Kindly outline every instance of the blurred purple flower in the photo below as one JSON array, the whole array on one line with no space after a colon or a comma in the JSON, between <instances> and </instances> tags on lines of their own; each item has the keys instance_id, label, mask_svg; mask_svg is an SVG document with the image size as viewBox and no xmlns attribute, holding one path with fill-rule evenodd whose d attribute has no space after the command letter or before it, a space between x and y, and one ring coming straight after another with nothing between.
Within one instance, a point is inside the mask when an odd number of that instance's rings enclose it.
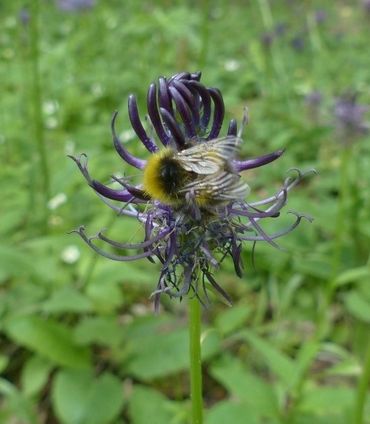
<instances>
[{"instance_id":1,"label":"blurred purple flower","mask_svg":"<svg viewBox=\"0 0 370 424\"><path fill-rule=\"evenodd\" d=\"M362 5L365 11L365 12L370 13L370 0L362 0Z\"/></svg>"},{"instance_id":2,"label":"blurred purple flower","mask_svg":"<svg viewBox=\"0 0 370 424\"><path fill-rule=\"evenodd\" d=\"M321 9L317 9L319 10L316 10L314 16L315 20L317 23L321 23L325 22L327 18L327 14L325 10Z\"/></svg>"},{"instance_id":3,"label":"blurred purple flower","mask_svg":"<svg viewBox=\"0 0 370 424\"><path fill-rule=\"evenodd\" d=\"M337 128L345 139L345 141L349 141L355 137L367 133L369 129L369 123L364 120L365 113L369 110L368 106L357 104L357 94L347 94L338 98L334 106L334 114Z\"/></svg>"},{"instance_id":4,"label":"blurred purple flower","mask_svg":"<svg viewBox=\"0 0 370 424\"><path fill-rule=\"evenodd\" d=\"M260 37L260 40L263 46L269 48L275 40L277 38L283 36L286 31L287 27L287 24L282 22L283 23L277 23L273 29L274 30L263 32Z\"/></svg>"},{"instance_id":5,"label":"blurred purple flower","mask_svg":"<svg viewBox=\"0 0 370 424\"><path fill-rule=\"evenodd\" d=\"M245 201L246 185L239 173L266 165L282 156L283 149L262 156L239 161L229 153L222 164L223 168L201 176L203 168L207 166L207 150L216 143L222 142L227 148L240 142L241 131L248 118L245 114L242 127L238 130L238 124L233 118L229 123L226 137L218 139L224 119L224 101L219 90L207 87L200 82L201 74L184 72L168 78L160 77L158 83L150 84L147 95L148 122L151 127L149 133L144 127L140 117L135 96L131 94L128 99L129 120L137 136L151 156L147 161L137 157L128 152L117 136L115 128L117 113L113 115L111 126L114 147L126 164L144 171L144 185L136 185L124 178L112 178L121 185L121 189L113 189L92 178L88 170L86 156L72 157L88 183L102 200L118 213L139 221L144 229L144 241L137 243L122 243L111 239L101 232L89 238L83 226L75 230L89 246L99 254L116 261L129 261L145 258L153 262L156 257L162 266L156 289L153 294L158 309L160 294L165 293L171 297L181 298L191 292L201 300L201 292L208 301L207 286L211 286L230 303L230 297L214 278L214 273L226 256L231 257L237 275L242 276L242 243L264 241L278 248L275 240L288 233L298 226L304 216L294 213L296 219L289 227L268 235L261 224L268 219L278 218L281 210L287 202L288 192L301 181L305 174L298 171L291 177L287 178L280 189L274 194L262 200ZM193 162L187 162L197 183L208 185L207 202L202 202L200 185L186 185L183 195L179 189L176 193L181 201L175 204L150 194L145 185L145 176L154 162L160 158L163 152L171 153L170 160L189 155ZM161 184L170 189L179 175L162 162L151 179L161 178ZM139 250L138 254L126 255L107 252L96 245L93 240L100 240L117 250ZM197 157L190 155L190 149L200 152ZM111 200L121 203L121 205L112 204ZM160 142L165 148L159 149Z\"/></svg>"},{"instance_id":6,"label":"blurred purple flower","mask_svg":"<svg viewBox=\"0 0 370 424\"><path fill-rule=\"evenodd\" d=\"M322 94L318 91L312 91L305 96L305 101L308 106L316 108L321 104L322 100Z\"/></svg>"},{"instance_id":7,"label":"blurred purple flower","mask_svg":"<svg viewBox=\"0 0 370 424\"><path fill-rule=\"evenodd\" d=\"M269 48L272 44L273 43L275 38L275 34L274 33L269 31L266 31L261 34L260 39L261 43L264 47Z\"/></svg>"},{"instance_id":8,"label":"blurred purple flower","mask_svg":"<svg viewBox=\"0 0 370 424\"><path fill-rule=\"evenodd\" d=\"M283 22L279 22L281 23L277 23L274 28L274 32L276 36L280 36L284 35L287 29L287 24Z\"/></svg>"},{"instance_id":9,"label":"blurred purple flower","mask_svg":"<svg viewBox=\"0 0 370 424\"><path fill-rule=\"evenodd\" d=\"M95 6L95 0L57 0L57 5L60 10L71 12L78 11L86 10L91 8Z\"/></svg>"},{"instance_id":10,"label":"blurred purple flower","mask_svg":"<svg viewBox=\"0 0 370 424\"><path fill-rule=\"evenodd\" d=\"M21 8L21 9L19 13L19 18L21 23L25 26L27 26L29 23L30 19L30 15L29 10L25 7Z\"/></svg>"},{"instance_id":11,"label":"blurred purple flower","mask_svg":"<svg viewBox=\"0 0 370 424\"><path fill-rule=\"evenodd\" d=\"M298 35L292 38L290 43L293 49L299 52L303 51L305 47L305 41L303 35Z\"/></svg>"}]
</instances>

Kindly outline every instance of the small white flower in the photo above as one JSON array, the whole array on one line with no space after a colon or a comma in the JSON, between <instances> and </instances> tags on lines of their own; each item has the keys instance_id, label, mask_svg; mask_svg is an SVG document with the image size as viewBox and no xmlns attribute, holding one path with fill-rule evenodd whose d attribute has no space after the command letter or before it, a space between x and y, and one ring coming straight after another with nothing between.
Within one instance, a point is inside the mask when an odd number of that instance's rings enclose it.
<instances>
[{"instance_id":1,"label":"small white flower","mask_svg":"<svg viewBox=\"0 0 370 424\"><path fill-rule=\"evenodd\" d=\"M233 72L239 69L240 67L240 62L234 59L230 59L226 61L225 60L224 66L225 70L231 72Z\"/></svg>"},{"instance_id":2,"label":"small white flower","mask_svg":"<svg viewBox=\"0 0 370 424\"><path fill-rule=\"evenodd\" d=\"M91 89L92 94L96 96L96 97L100 97L103 93L103 89L101 84L97 83L93 83L95 84L92 84Z\"/></svg>"},{"instance_id":3,"label":"small white flower","mask_svg":"<svg viewBox=\"0 0 370 424\"><path fill-rule=\"evenodd\" d=\"M133 130L127 130L120 133L120 137L121 141L126 142L134 138L135 136L135 134Z\"/></svg>"},{"instance_id":4,"label":"small white flower","mask_svg":"<svg viewBox=\"0 0 370 424\"><path fill-rule=\"evenodd\" d=\"M75 142L72 140L67 140L65 143L64 150L66 155L73 155L75 152Z\"/></svg>"},{"instance_id":5,"label":"small white flower","mask_svg":"<svg viewBox=\"0 0 370 424\"><path fill-rule=\"evenodd\" d=\"M50 199L48 203L48 207L50 210L54 210L56 209L67 201L67 197L65 193L58 193L58 194L51 199Z\"/></svg>"},{"instance_id":6,"label":"small white flower","mask_svg":"<svg viewBox=\"0 0 370 424\"><path fill-rule=\"evenodd\" d=\"M73 264L77 262L80 257L80 252L79 248L75 245L69 245L62 251L61 256L62 261L68 264Z\"/></svg>"},{"instance_id":7,"label":"small white flower","mask_svg":"<svg viewBox=\"0 0 370 424\"><path fill-rule=\"evenodd\" d=\"M58 104L56 101L52 100L47 100L49 101L45 101L43 105L43 110L45 114L50 115L54 114L57 110L58 108Z\"/></svg>"},{"instance_id":8,"label":"small white flower","mask_svg":"<svg viewBox=\"0 0 370 424\"><path fill-rule=\"evenodd\" d=\"M58 120L54 117L47 117L45 121L46 127L49 129L53 129L57 127L58 125Z\"/></svg>"}]
</instances>

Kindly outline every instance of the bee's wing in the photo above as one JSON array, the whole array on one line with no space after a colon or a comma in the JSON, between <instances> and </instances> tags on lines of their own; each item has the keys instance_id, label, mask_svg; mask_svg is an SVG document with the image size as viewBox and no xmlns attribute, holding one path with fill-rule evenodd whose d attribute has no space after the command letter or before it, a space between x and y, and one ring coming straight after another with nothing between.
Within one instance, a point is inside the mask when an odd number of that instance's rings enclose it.
<instances>
[{"instance_id":1,"label":"bee's wing","mask_svg":"<svg viewBox=\"0 0 370 424\"><path fill-rule=\"evenodd\" d=\"M208 175L204 177L200 177L191 183L187 184L180 192L192 192L195 197L202 197L217 201L222 201L243 200L249 192L249 186L243 181L239 175L232 173L223 171L218 173L215 175Z\"/></svg>"},{"instance_id":2,"label":"bee's wing","mask_svg":"<svg viewBox=\"0 0 370 424\"><path fill-rule=\"evenodd\" d=\"M237 137L229 136L228 137L220 138L205 142L202 142L193 147L183 150L177 154L177 158L180 164L185 170L205 175L209 174L213 174L224 169L225 163L227 163L234 158L241 140Z\"/></svg>"}]
</instances>

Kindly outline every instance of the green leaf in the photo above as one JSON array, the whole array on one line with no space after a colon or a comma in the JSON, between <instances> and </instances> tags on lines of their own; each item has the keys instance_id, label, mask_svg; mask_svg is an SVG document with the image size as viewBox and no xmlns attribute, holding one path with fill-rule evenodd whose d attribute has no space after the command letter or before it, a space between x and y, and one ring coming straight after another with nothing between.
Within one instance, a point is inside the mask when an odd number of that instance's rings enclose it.
<instances>
[{"instance_id":1,"label":"green leaf","mask_svg":"<svg viewBox=\"0 0 370 424\"><path fill-rule=\"evenodd\" d=\"M42 311L49 313L81 312L81 313L90 311L92 307L92 302L81 293L72 287L63 287L63 288L53 293L51 297L46 301L42 305Z\"/></svg>"},{"instance_id":2,"label":"green leaf","mask_svg":"<svg viewBox=\"0 0 370 424\"><path fill-rule=\"evenodd\" d=\"M8 357L4 355L0 355L0 374L5 370L9 362L9 358Z\"/></svg>"},{"instance_id":3,"label":"green leaf","mask_svg":"<svg viewBox=\"0 0 370 424\"><path fill-rule=\"evenodd\" d=\"M207 413L205 421L205 424L224 424L229 422L233 424L257 424L261 423L258 416L248 403L234 400L232 401L222 401L217 404L210 409Z\"/></svg>"},{"instance_id":4,"label":"green leaf","mask_svg":"<svg viewBox=\"0 0 370 424\"><path fill-rule=\"evenodd\" d=\"M225 335L230 333L241 327L251 314L252 310L250 306L241 304L242 305L236 305L224 311L217 316L215 323L218 329Z\"/></svg>"},{"instance_id":5,"label":"green leaf","mask_svg":"<svg viewBox=\"0 0 370 424\"><path fill-rule=\"evenodd\" d=\"M37 277L42 277L41 273L35 264L32 260L29 255L25 254L21 249L4 245L0 245L0 282L10 277L17 276L27 276L29 275Z\"/></svg>"},{"instance_id":6,"label":"green leaf","mask_svg":"<svg viewBox=\"0 0 370 424\"><path fill-rule=\"evenodd\" d=\"M340 416L336 414L334 415L330 415L306 414L300 413L299 416L294 418L292 424L350 424L350 416Z\"/></svg>"},{"instance_id":7,"label":"green leaf","mask_svg":"<svg viewBox=\"0 0 370 424\"><path fill-rule=\"evenodd\" d=\"M50 362L39 356L35 355L30 358L26 363L22 371L21 378L22 392L27 396L31 396L37 394L45 385L48 379L50 372L52 368Z\"/></svg>"},{"instance_id":8,"label":"green leaf","mask_svg":"<svg viewBox=\"0 0 370 424\"><path fill-rule=\"evenodd\" d=\"M74 338L79 344L88 345L94 343L110 346L116 346L120 344L124 336L123 327L118 322L117 317L110 317L96 316L94 317L86 317L79 323L77 325L74 330Z\"/></svg>"},{"instance_id":9,"label":"green leaf","mask_svg":"<svg viewBox=\"0 0 370 424\"><path fill-rule=\"evenodd\" d=\"M174 418L179 407L175 403L170 401L163 395L157 391L140 385L135 385L129 403L129 411L130 421L133 424L175 424L180 422Z\"/></svg>"},{"instance_id":10,"label":"green leaf","mask_svg":"<svg viewBox=\"0 0 370 424\"><path fill-rule=\"evenodd\" d=\"M51 319L45 320L35 316L24 316L10 319L6 324L5 330L10 338L18 344L24 346L33 351L45 356L53 362L59 365L77 368L83 368L88 366L90 361L89 349L76 345L73 339L72 330L66 326Z\"/></svg>"},{"instance_id":11,"label":"green leaf","mask_svg":"<svg viewBox=\"0 0 370 424\"><path fill-rule=\"evenodd\" d=\"M278 411L278 401L271 385L254 375L245 367L241 361L230 356L225 356L222 359L211 365L210 371L212 376L223 385L224 385L230 394L244 402L259 416L264 417L273 417L277 415Z\"/></svg>"},{"instance_id":12,"label":"green leaf","mask_svg":"<svg viewBox=\"0 0 370 424\"><path fill-rule=\"evenodd\" d=\"M36 408L34 404L10 382L4 379L0 378L0 394L4 395L1 397L0 420L1 423L10 423L15 422L17 423L38 424L39 421L37 417Z\"/></svg>"},{"instance_id":13,"label":"green leaf","mask_svg":"<svg viewBox=\"0 0 370 424\"><path fill-rule=\"evenodd\" d=\"M345 410L349 410L353 404L355 393L353 389L348 387L312 387L306 390L300 403L298 409L301 411L314 413L318 415L327 414L332 414L342 416Z\"/></svg>"},{"instance_id":14,"label":"green leaf","mask_svg":"<svg viewBox=\"0 0 370 424\"><path fill-rule=\"evenodd\" d=\"M123 300L122 291L119 282L115 281L107 281L103 279L99 280L94 280L88 285L86 293L91 300L94 305L95 309L102 313L106 313L114 311L122 305Z\"/></svg>"},{"instance_id":15,"label":"green leaf","mask_svg":"<svg viewBox=\"0 0 370 424\"><path fill-rule=\"evenodd\" d=\"M149 334L143 339L135 340L131 340L132 344L129 346L130 358L129 362L123 366L125 371L144 381L149 381L153 379L177 372L188 367L188 334L186 330L182 329L161 334Z\"/></svg>"},{"instance_id":16,"label":"green leaf","mask_svg":"<svg viewBox=\"0 0 370 424\"><path fill-rule=\"evenodd\" d=\"M344 303L347 310L356 318L367 323L370 323L370 303L360 295L357 291L352 291L344 297Z\"/></svg>"},{"instance_id":17,"label":"green leaf","mask_svg":"<svg viewBox=\"0 0 370 424\"><path fill-rule=\"evenodd\" d=\"M125 372L129 372L139 379L146 381L174 373L189 367L189 360L188 329L180 328L168 318L162 317L162 320L154 320L150 318L137 319L132 325L132 330L129 329L126 335L128 341L127 348L129 352L129 357L126 363L123 364ZM220 351L220 337L217 331L213 329L204 331L202 335L202 358L205 360Z\"/></svg>"},{"instance_id":18,"label":"green leaf","mask_svg":"<svg viewBox=\"0 0 370 424\"><path fill-rule=\"evenodd\" d=\"M338 287L345 285L349 283L364 279L368 279L370 275L370 270L368 266L364 266L362 267L354 268L347 270L346 270L339 275L335 280L335 286Z\"/></svg>"},{"instance_id":19,"label":"green leaf","mask_svg":"<svg viewBox=\"0 0 370 424\"><path fill-rule=\"evenodd\" d=\"M105 373L100 376L95 378L90 370L69 370L59 372L54 381L52 391L52 400L55 413L62 423L69 424L107 424L112 422L119 414L123 405L123 392L121 383L118 378L109 373Z\"/></svg>"},{"instance_id":20,"label":"green leaf","mask_svg":"<svg viewBox=\"0 0 370 424\"><path fill-rule=\"evenodd\" d=\"M261 338L252 332L250 331L244 330L241 334L264 359L271 371L280 378L287 388L288 388L294 385L297 377L297 371L294 362L287 356L274 347L271 343Z\"/></svg>"}]
</instances>

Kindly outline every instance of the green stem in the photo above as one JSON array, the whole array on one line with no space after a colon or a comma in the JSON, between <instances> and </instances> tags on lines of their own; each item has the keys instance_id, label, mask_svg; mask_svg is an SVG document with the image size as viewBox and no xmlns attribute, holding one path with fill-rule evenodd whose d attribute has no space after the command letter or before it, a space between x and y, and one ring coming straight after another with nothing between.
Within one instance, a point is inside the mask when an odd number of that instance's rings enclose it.
<instances>
[{"instance_id":1,"label":"green stem","mask_svg":"<svg viewBox=\"0 0 370 424\"><path fill-rule=\"evenodd\" d=\"M32 13L31 17L30 26L31 68L31 102L33 114L32 118L33 122L35 140L37 145L42 183L43 203L42 208L44 216L43 217L44 226L47 227L47 222L48 212L47 203L50 198L50 178L46 150L42 112L42 97L40 76L39 55L39 0L34 0L30 2L32 6L31 9Z\"/></svg>"},{"instance_id":2,"label":"green stem","mask_svg":"<svg viewBox=\"0 0 370 424\"><path fill-rule=\"evenodd\" d=\"M351 195L349 170L352 157L352 146L347 147L343 147L341 154L340 165L340 186L338 212L336 227L335 251L334 253L332 274L334 279L336 277L339 271L341 260L344 236L347 228L346 227L347 212L349 208L347 206L350 200Z\"/></svg>"},{"instance_id":3,"label":"green stem","mask_svg":"<svg viewBox=\"0 0 370 424\"><path fill-rule=\"evenodd\" d=\"M189 298L189 324L190 358L190 374L191 392L192 414L192 424L203 424L203 410L202 387L202 377L201 354L201 345L200 341L201 331L201 308L199 300L194 296L193 298Z\"/></svg>"},{"instance_id":4,"label":"green stem","mask_svg":"<svg viewBox=\"0 0 370 424\"><path fill-rule=\"evenodd\" d=\"M365 401L367 396L368 388L370 381L370 344L369 342L365 360L363 370L359 380L357 392L356 402L355 409L355 417L354 424L361 424L365 423L364 416Z\"/></svg>"}]
</instances>

